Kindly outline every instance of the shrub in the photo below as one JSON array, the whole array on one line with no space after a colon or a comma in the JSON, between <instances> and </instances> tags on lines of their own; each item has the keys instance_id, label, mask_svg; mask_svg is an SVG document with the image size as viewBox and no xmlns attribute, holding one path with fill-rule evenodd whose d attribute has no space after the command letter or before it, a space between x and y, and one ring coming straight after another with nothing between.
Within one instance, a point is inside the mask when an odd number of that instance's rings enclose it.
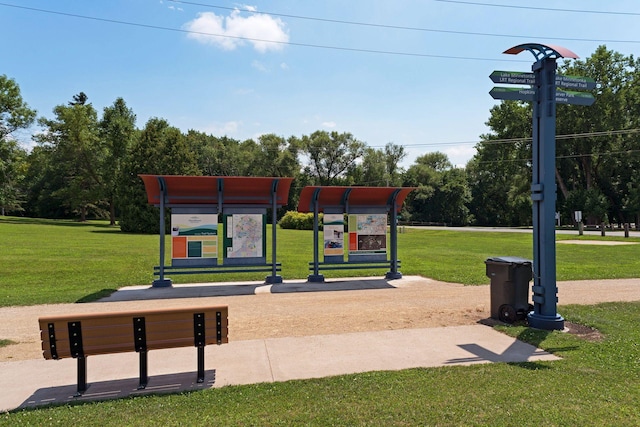
<instances>
[{"instance_id":1,"label":"shrub","mask_svg":"<svg viewBox=\"0 0 640 427\"><path fill-rule=\"evenodd\" d=\"M311 230L313 230L313 213L301 213L294 211L287 211L286 213L279 222L280 227L284 229ZM322 223L322 214L319 214L319 220L320 226Z\"/></svg>"}]
</instances>

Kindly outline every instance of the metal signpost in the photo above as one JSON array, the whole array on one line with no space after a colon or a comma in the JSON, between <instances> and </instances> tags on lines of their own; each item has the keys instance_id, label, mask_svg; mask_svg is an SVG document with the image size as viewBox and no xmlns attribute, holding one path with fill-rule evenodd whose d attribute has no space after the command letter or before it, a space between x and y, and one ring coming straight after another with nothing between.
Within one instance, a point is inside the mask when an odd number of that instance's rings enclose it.
<instances>
[{"instance_id":1,"label":"metal signpost","mask_svg":"<svg viewBox=\"0 0 640 427\"><path fill-rule=\"evenodd\" d=\"M593 94L557 89L560 87L569 89L588 90L595 88L596 84L590 77L556 76L556 58L577 58L576 54L563 47L530 43L516 46L505 51L506 54L517 54L526 50L532 53L536 60L532 67L533 73L495 71L489 76L494 83L529 85L529 88L493 88L490 94L495 99L516 100L533 102L533 139L532 143L533 159L532 166L533 172L531 189L533 206L533 296L534 310L527 315L530 327L548 330L564 330L564 320L557 312L556 256L555 247L555 204L556 200L555 159L556 154L555 133L556 102L578 105L591 105L594 101Z\"/></svg>"}]
</instances>

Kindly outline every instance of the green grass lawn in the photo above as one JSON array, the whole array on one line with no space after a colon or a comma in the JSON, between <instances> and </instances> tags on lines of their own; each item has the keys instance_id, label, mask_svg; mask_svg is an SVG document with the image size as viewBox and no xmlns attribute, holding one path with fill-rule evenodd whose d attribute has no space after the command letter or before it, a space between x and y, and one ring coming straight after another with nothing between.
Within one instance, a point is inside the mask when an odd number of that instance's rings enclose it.
<instances>
[{"instance_id":1,"label":"green grass lawn","mask_svg":"<svg viewBox=\"0 0 640 427\"><path fill-rule=\"evenodd\" d=\"M146 396L119 400L16 411L0 415L0 425L27 425L181 426L186 425L256 426L307 425L330 426L374 425L385 426L437 425L442 426L575 426L640 426L640 302L602 304L594 306L561 306L559 310L567 321L594 327L603 334L603 340L591 341L567 333L536 330L522 326L500 326L499 330L561 356L561 362L503 363L357 374L309 380L225 387L190 393ZM93 300L122 286L151 283L153 266L158 263L158 237L126 234L101 222L79 223L0 217L0 238L4 248L0 253L0 306L5 306ZM487 257L508 255L531 258L532 246L530 234L407 229L399 237L399 253L403 274L469 284L487 284L484 261ZM624 278L640 276L640 245L606 246L557 245L558 280ZM312 233L306 231L278 230L278 259L283 265L282 275L288 279L307 277L307 264L312 258ZM262 280L263 274L251 275L177 276L176 282L223 280ZM354 272L327 272L325 276L366 274L381 275L381 270ZM636 239L586 236L582 239L640 241ZM0 346L12 344L0 337ZM557 236L561 240L578 236Z\"/></svg>"},{"instance_id":2,"label":"green grass lawn","mask_svg":"<svg viewBox=\"0 0 640 427\"><path fill-rule=\"evenodd\" d=\"M106 295L123 286L138 285L150 285L153 279L153 267L159 263L159 237L152 235L125 234L103 222L96 221L85 223L5 217L0 217L0 237L3 249L0 253L0 306L7 306L90 301ZM418 275L444 281L468 284L486 284L490 281L485 275L485 259L495 256L515 256L532 259L532 237L528 234L489 232L465 232L441 230L408 229L398 235L398 256L402 263L401 272L406 275ZM637 277L640 273L640 245L617 246L557 245L557 279L565 280ZM312 231L284 230L278 229L278 261L282 263L282 276L286 279L305 279L309 273L308 264L313 258ZM242 274L186 275L172 277L174 283L249 280L263 280L267 273L246 273ZM384 270L330 271L322 272L328 278L364 275L381 276ZM267 233L267 260L271 259L270 233ZM589 239L615 240L611 237L589 237ZM167 258L170 252L169 239L167 239ZM559 236L559 238L576 238L571 236ZM633 238L626 241L640 242Z\"/></svg>"}]
</instances>

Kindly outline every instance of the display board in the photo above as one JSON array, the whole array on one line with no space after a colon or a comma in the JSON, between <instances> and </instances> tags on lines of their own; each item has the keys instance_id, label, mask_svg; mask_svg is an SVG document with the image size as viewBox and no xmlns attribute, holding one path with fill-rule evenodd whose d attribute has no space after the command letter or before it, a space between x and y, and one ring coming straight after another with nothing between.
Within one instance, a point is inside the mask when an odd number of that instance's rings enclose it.
<instances>
[{"instance_id":1,"label":"display board","mask_svg":"<svg viewBox=\"0 0 640 427\"><path fill-rule=\"evenodd\" d=\"M344 214L329 214L325 213L323 216L324 252L325 259L328 257L337 257L339 259L344 257Z\"/></svg>"},{"instance_id":2,"label":"display board","mask_svg":"<svg viewBox=\"0 0 640 427\"><path fill-rule=\"evenodd\" d=\"M349 220L349 260L365 259L369 260L376 259L386 259L387 245L386 233L387 227L387 214L350 214L348 218Z\"/></svg>"},{"instance_id":3,"label":"display board","mask_svg":"<svg viewBox=\"0 0 640 427\"><path fill-rule=\"evenodd\" d=\"M218 253L218 214L197 214L190 213L186 214L171 214L172 258L172 265L177 266L199 266L216 265Z\"/></svg>"},{"instance_id":4,"label":"display board","mask_svg":"<svg viewBox=\"0 0 640 427\"><path fill-rule=\"evenodd\" d=\"M259 260L266 261L266 215L259 213L235 213L233 214L224 215L224 226L225 230L224 239L224 250L225 264L245 264Z\"/></svg>"}]
</instances>

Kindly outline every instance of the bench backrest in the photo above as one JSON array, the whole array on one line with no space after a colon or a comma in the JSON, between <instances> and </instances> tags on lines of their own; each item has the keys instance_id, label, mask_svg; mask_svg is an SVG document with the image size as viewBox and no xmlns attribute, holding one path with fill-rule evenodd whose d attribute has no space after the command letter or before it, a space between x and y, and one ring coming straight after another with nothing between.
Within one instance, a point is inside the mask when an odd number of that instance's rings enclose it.
<instances>
[{"instance_id":1,"label":"bench backrest","mask_svg":"<svg viewBox=\"0 0 640 427\"><path fill-rule=\"evenodd\" d=\"M39 317L43 355L45 359L59 359L63 358L136 351L146 351L155 349L228 343L228 306L210 306L167 309L140 310L124 312L77 314Z\"/></svg>"}]
</instances>

